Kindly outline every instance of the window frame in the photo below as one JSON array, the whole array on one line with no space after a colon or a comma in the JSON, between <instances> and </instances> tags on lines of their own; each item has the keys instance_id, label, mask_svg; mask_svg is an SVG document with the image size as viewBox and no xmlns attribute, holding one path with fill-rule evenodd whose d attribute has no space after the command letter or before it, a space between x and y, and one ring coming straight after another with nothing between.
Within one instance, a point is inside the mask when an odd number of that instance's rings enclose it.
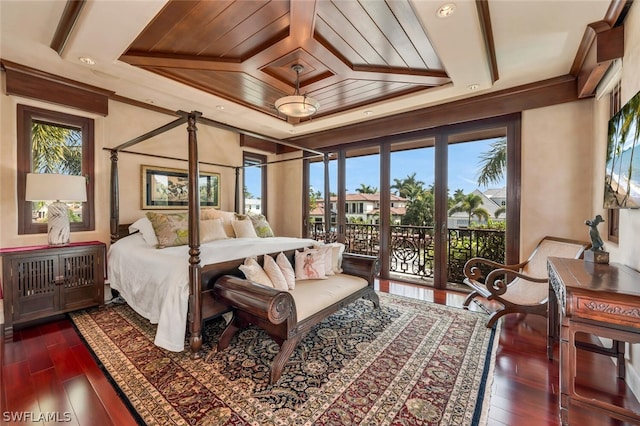
<instances>
[{"instance_id":1,"label":"window frame","mask_svg":"<svg viewBox=\"0 0 640 426\"><path fill-rule=\"evenodd\" d=\"M90 118L26 105L17 104L17 190L18 212L18 235L47 233L47 224L33 223L31 202L26 200L26 175L32 171L32 145L31 130L33 121L50 123L56 125L79 128L82 133L82 175L87 178L87 201L82 203L82 222L70 222L70 232L95 231L95 212L94 195L95 169L94 155L95 147L94 120Z\"/></svg>"},{"instance_id":2,"label":"window frame","mask_svg":"<svg viewBox=\"0 0 640 426\"><path fill-rule=\"evenodd\" d=\"M247 166L255 167L259 167L261 172L260 205L260 210L262 215L267 216L267 156L248 151L243 151L243 158L242 177L243 189L246 185L246 176L245 171ZM242 192L242 212L246 214L246 210L244 190ZM261 166L255 166L255 164L261 164Z\"/></svg>"}]
</instances>

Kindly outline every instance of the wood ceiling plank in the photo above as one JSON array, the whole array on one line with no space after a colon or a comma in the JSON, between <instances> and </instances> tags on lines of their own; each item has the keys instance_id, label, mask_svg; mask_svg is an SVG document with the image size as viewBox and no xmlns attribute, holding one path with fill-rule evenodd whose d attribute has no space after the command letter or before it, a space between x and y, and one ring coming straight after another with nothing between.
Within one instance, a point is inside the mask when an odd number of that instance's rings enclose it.
<instances>
[{"instance_id":1,"label":"wood ceiling plank","mask_svg":"<svg viewBox=\"0 0 640 426\"><path fill-rule=\"evenodd\" d=\"M359 2L341 2L335 4L340 13L346 17L350 24L360 35L377 53L382 58L383 62L368 62L368 64L383 65L394 67L405 67L406 63L396 50L376 21L371 17ZM337 28L338 33L344 31L346 26ZM345 33L344 38L348 37Z\"/></svg>"},{"instance_id":2,"label":"wood ceiling plank","mask_svg":"<svg viewBox=\"0 0 640 426\"><path fill-rule=\"evenodd\" d=\"M425 67L434 70L443 70L444 66L438 56L421 23L416 16L409 2L405 1L392 1L387 3L390 9L402 27L406 32L414 47L424 62Z\"/></svg>"},{"instance_id":3,"label":"wood ceiling plank","mask_svg":"<svg viewBox=\"0 0 640 426\"><path fill-rule=\"evenodd\" d=\"M414 45L409 38L406 31L391 10L387 2L377 1L379 2L365 2L361 3L362 7L372 19L375 24L385 36L386 40L388 40L390 45L402 60L402 65L408 68L417 69L427 68L425 61L418 53ZM394 3L403 4L407 2L400 0L395 0Z\"/></svg>"},{"instance_id":4,"label":"wood ceiling plank","mask_svg":"<svg viewBox=\"0 0 640 426\"><path fill-rule=\"evenodd\" d=\"M221 38L215 44L213 43L199 53L206 56L214 56L238 58L245 60L269 45L273 44L289 36L290 18L289 9L282 7L278 9L264 7L250 17L239 24ZM276 4L282 4L282 2L276 2Z\"/></svg>"},{"instance_id":5,"label":"wood ceiling plank","mask_svg":"<svg viewBox=\"0 0 640 426\"><path fill-rule=\"evenodd\" d=\"M344 63L349 66L355 63L366 63L373 61L380 63L382 59L370 45L363 40L359 33L354 30L354 36L349 38L349 42L335 31L329 23L322 16L318 16L316 23L316 29L315 40L329 50L335 52L336 56L339 56ZM332 25L336 25L335 21Z\"/></svg>"},{"instance_id":6,"label":"wood ceiling plank","mask_svg":"<svg viewBox=\"0 0 640 426\"><path fill-rule=\"evenodd\" d=\"M197 55L206 50L213 52L215 57L222 57L221 53L229 47L221 42L224 36L230 32L235 27L254 14L265 4L261 1L234 1L224 8L217 7L217 1L203 1L191 12L191 16L183 20L175 30L176 35L171 47L173 52L193 55Z\"/></svg>"},{"instance_id":7,"label":"wood ceiling plank","mask_svg":"<svg viewBox=\"0 0 640 426\"><path fill-rule=\"evenodd\" d=\"M191 10L197 6L198 1L186 0L184 1L172 1L166 4L164 8L160 11L153 20L138 36L134 41L129 48L137 51L146 52L151 52L163 38L168 36L172 33L177 20L188 16ZM220 1L220 6L224 3Z\"/></svg>"}]
</instances>

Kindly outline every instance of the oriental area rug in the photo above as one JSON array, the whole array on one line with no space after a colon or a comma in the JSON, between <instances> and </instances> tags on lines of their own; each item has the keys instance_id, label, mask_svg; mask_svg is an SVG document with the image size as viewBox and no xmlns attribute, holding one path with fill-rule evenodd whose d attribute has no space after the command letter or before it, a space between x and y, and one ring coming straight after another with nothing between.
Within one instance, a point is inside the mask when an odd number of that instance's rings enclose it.
<instances>
[{"instance_id":1,"label":"oriental area rug","mask_svg":"<svg viewBox=\"0 0 640 426\"><path fill-rule=\"evenodd\" d=\"M486 425L499 331L485 328L487 315L380 292L381 309L375 309L371 302L360 299L327 318L306 335L286 365L280 380L274 385L269 385L269 364L278 351L278 345L258 328L250 327L238 333L225 351L217 352L214 345L225 324L223 318L208 322L205 328L205 342L202 359L191 360L187 351L180 353L169 352L153 345L154 326L125 305L114 305L70 314L75 325L105 371L142 424L242 425Z\"/></svg>"}]
</instances>

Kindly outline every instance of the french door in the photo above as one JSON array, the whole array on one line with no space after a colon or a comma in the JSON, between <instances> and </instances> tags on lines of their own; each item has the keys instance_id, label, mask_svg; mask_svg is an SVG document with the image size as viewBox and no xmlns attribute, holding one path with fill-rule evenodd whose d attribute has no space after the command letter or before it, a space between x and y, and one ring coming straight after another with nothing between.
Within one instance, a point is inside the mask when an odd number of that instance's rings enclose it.
<instances>
[{"instance_id":1,"label":"french door","mask_svg":"<svg viewBox=\"0 0 640 426\"><path fill-rule=\"evenodd\" d=\"M351 145L334 151L336 176L328 178L336 181L336 193L331 204L336 223L334 239L345 243L351 252L378 255L381 263L380 277L416 282L443 289L457 286L462 280L462 269L467 259L476 256L488 257L500 262L517 263L519 256L519 151L519 115L513 115L417 132L412 138L388 138L384 143ZM504 156L493 178L481 180L483 164L494 154ZM316 181L319 167L311 165L307 170L316 170ZM375 200L375 206L365 204L371 199ZM364 175L361 182L353 179ZM363 199L361 205L352 201Z\"/></svg>"}]
</instances>

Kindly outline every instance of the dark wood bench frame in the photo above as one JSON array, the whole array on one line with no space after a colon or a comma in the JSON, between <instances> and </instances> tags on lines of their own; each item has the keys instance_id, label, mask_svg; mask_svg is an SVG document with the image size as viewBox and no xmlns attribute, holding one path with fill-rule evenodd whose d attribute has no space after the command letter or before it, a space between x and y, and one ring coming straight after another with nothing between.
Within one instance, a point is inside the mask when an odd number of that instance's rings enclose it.
<instances>
[{"instance_id":1,"label":"dark wood bench frame","mask_svg":"<svg viewBox=\"0 0 640 426\"><path fill-rule=\"evenodd\" d=\"M349 254L343 254L342 268L344 274L361 277L367 280L368 285L337 302L315 313L301 321L297 320L295 301L290 293L261 285L242 278L242 274L238 269L244 259L219 264L220 268L214 274L225 273L214 281L214 298L219 302L233 308L233 316L218 341L218 350L223 350L228 347L234 335L241 329L253 324L264 330L281 347L271 364L270 384L278 382L286 363L301 340L315 325L330 315L356 300L362 298L372 301L376 309L380 307L379 299L374 289L374 278L377 271L377 259L372 256ZM284 252L293 265L294 250ZM258 262L262 264L263 256L258 256ZM227 272L222 270L228 268Z\"/></svg>"}]
</instances>

